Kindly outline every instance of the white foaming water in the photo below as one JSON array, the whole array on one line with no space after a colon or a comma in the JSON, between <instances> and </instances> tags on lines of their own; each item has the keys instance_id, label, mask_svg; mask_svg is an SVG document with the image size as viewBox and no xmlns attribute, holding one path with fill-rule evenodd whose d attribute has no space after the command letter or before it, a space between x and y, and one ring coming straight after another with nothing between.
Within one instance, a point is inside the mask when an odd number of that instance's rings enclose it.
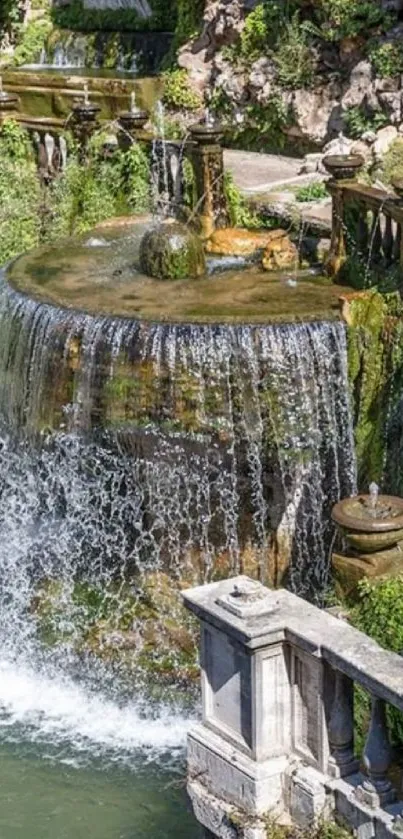
<instances>
[{"instance_id":1,"label":"white foaming water","mask_svg":"<svg viewBox=\"0 0 403 839\"><path fill-rule=\"evenodd\" d=\"M130 763L138 758L140 753L142 760L154 760L168 756L172 760L182 755L191 718L176 713L166 707L158 706L153 716L151 708L134 700L121 706L97 693L89 691L61 674L55 678L49 678L25 666L0 659L0 739L13 741L28 737L31 741L69 747L79 754L100 756L105 755L109 760Z\"/></svg>"}]
</instances>

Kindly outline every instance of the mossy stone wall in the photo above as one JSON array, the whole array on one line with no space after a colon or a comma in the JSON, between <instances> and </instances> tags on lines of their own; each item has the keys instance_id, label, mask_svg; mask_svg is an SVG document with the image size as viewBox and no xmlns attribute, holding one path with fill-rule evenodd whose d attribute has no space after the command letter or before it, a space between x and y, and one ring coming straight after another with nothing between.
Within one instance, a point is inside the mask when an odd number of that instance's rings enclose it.
<instances>
[{"instance_id":1,"label":"mossy stone wall","mask_svg":"<svg viewBox=\"0 0 403 839\"><path fill-rule=\"evenodd\" d=\"M403 475L401 470L403 438L403 309L398 293L383 295L375 291L356 296L350 303L351 324L348 330L348 349L349 375L352 397L358 470L358 488L365 491L371 481L377 481L385 491L403 494Z\"/></svg>"}]
</instances>

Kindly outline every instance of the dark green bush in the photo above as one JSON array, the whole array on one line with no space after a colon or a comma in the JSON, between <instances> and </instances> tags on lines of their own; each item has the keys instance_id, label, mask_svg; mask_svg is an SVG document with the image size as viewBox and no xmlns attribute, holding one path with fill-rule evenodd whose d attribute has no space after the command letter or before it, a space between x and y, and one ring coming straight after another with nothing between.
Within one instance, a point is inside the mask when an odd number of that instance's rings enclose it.
<instances>
[{"instance_id":1,"label":"dark green bush","mask_svg":"<svg viewBox=\"0 0 403 839\"><path fill-rule=\"evenodd\" d=\"M403 576L395 578L383 579L374 582L366 580L359 584L358 601L351 611L351 619L354 626L369 635L383 647L389 650L399 653L403 652ZM369 715L369 703L368 696L361 689L357 692L356 703L356 716L359 741L364 741ZM403 714L392 707L388 707L388 718L392 743L396 745L403 745Z\"/></svg>"},{"instance_id":2,"label":"dark green bush","mask_svg":"<svg viewBox=\"0 0 403 839\"><path fill-rule=\"evenodd\" d=\"M358 139L367 131L376 131L388 124L389 120L385 113L380 110L370 110L362 106L350 106L343 116L346 135L353 139Z\"/></svg>"}]
</instances>

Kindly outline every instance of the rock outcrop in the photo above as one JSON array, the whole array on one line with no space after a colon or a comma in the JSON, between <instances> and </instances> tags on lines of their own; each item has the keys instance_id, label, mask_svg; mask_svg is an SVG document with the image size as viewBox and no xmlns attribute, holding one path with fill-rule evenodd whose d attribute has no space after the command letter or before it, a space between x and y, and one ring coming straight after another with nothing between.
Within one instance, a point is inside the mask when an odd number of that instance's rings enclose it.
<instances>
[{"instance_id":1,"label":"rock outcrop","mask_svg":"<svg viewBox=\"0 0 403 839\"><path fill-rule=\"evenodd\" d=\"M188 70L191 81L208 98L214 93L216 99L225 99L228 122L240 126L246 121L245 110L248 109L248 128L253 121L253 109L263 109L271 103L275 97L278 107L287 116L281 129L289 139L320 148L344 129L351 109L361 109L370 122L373 114L375 127L398 126L403 123L402 99L403 93L402 77L398 68L393 78L376 76L376 66L368 56L366 37L381 46L393 43L399 48L403 35L403 22L396 22L396 13L403 12L403 0L382 0L384 9L395 14L394 26L382 35L378 30L342 38L337 44L321 42L315 76L311 85L297 88L283 87L279 84L277 64L267 52L251 63L232 61L225 48L231 47L240 37L248 15L256 6L259 0L207 0L201 35L183 47L179 55L179 64Z\"/></svg>"}]
</instances>

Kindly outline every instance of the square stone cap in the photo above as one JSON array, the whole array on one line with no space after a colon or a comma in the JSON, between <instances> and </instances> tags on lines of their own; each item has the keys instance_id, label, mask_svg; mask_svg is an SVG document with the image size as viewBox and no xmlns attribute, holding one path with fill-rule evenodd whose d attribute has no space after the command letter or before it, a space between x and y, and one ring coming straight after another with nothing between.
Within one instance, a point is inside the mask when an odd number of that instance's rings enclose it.
<instances>
[{"instance_id":1,"label":"square stone cap","mask_svg":"<svg viewBox=\"0 0 403 839\"><path fill-rule=\"evenodd\" d=\"M245 576L242 575L226 580L183 591L182 595L186 606L197 615L200 619L212 624L223 631L237 638L247 645L253 639L258 638L263 634L275 632L282 627L283 621L278 622L276 618L279 608L279 598L280 592L271 590L260 583Z\"/></svg>"},{"instance_id":2,"label":"square stone cap","mask_svg":"<svg viewBox=\"0 0 403 839\"><path fill-rule=\"evenodd\" d=\"M252 653L284 640L292 646L329 663L331 667L345 674L375 695L403 710L403 657L383 649L368 636L354 628L345 621L333 616L286 590L271 590L245 576L240 576L187 590L182 593L185 605L204 622L213 626L238 642Z\"/></svg>"}]
</instances>

